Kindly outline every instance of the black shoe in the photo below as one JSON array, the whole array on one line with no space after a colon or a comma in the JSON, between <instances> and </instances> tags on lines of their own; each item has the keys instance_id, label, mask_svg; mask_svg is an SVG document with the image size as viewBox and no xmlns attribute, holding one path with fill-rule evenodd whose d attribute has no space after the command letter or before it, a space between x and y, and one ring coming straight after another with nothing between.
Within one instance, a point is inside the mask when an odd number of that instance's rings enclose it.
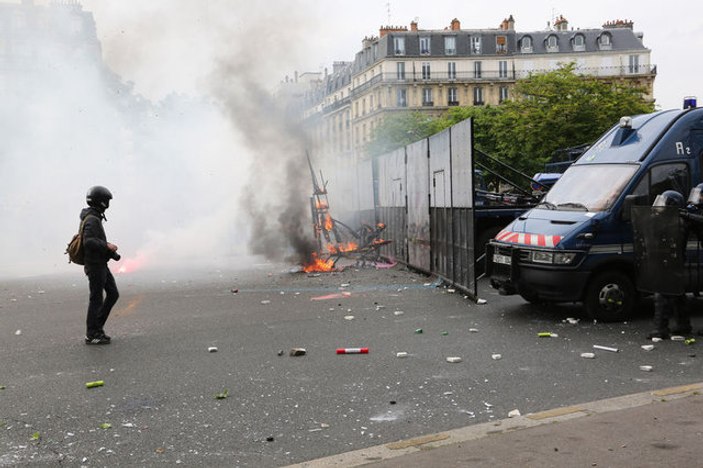
<instances>
[{"instance_id":1,"label":"black shoe","mask_svg":"<svg viewBox=\"0 0 703 468\"><path fill-rule=\"evenodd\" d=\"M110 344L110 340L104 336L101 336L97 335L93 337L92 338L87 336L84 338L85 344L90 345L97 345Z\"/></svg>"},{"instance_id":2,"label":"black shoe","mask_svg":"<svg viewBox=\"0 0 703 468\"><path fill-rule=\"evenodd\" d=\"M109 342L111 341L111 337L105 334L105 332L101 330L97 335L105 339Z\"/></svg>"}]
</instances>

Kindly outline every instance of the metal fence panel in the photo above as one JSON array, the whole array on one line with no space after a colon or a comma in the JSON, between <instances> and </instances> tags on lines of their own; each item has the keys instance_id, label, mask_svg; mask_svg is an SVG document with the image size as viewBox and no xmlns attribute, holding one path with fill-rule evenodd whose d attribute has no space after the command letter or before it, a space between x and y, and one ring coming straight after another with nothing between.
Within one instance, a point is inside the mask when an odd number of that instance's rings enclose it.
<instances>
[{"instance_id":1,"label":"metal fence panel","mask_svg":"<svg viewBox=\"0 0 703 468\"><path fill-rule=\"evenodd\" d=\"M407 253L409 265L421 270L429 272L431 268L430 261L430 226L429 195L430 191L429 182L428 140L424 139L406 147L407 161Z\"/></svg>"},{"instance_id":2,"label":"metal fence panel","mask_svg":"<svg viewBox=\"0 0 703 468\"><path fill-rule=\"evenodd\" d=\"M472 151L473 147L472 142L472 122L469 118L451 127L450 142L451 140L452 198L452 206L455 208L469 208L473 207L473 166L472 162L473 156Z\"/></svg>"}]
</instances>

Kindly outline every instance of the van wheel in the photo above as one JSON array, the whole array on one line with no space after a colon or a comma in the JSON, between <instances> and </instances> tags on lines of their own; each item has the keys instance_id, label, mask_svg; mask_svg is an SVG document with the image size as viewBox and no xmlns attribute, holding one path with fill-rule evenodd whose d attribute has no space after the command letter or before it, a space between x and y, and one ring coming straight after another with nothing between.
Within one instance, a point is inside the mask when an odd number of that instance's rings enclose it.
<instances>
[{"instance_id":1,"label":"van wheel","mask_svg":"<svg viewBox=\"0 0 703 468\"><path fill-rule=\"evenodd\" d=\"M608 272L602 272L594 276L589 283L586 289L584 300L586 311L591 318L607 322L618 321L624 320L631 315L636 299L636 292L632 280L624 273L617 271L610 271Z\"/></svg>"}]
</instances>

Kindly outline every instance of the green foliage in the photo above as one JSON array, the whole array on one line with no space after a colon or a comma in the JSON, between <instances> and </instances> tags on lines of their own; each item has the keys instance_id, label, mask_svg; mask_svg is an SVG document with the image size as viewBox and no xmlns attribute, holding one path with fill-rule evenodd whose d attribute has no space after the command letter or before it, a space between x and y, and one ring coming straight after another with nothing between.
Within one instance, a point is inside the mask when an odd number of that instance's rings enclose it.
<instances>
[{"instance_id":1,"label":"green foliage","mask_svg":"<svg viewBox=\"0 0 703 468\"><path fill-rule=\"evenodd\" d=\"M370 154L381 154L431 135L469 117L474 118L474 143L480 149L506 162L519 170L529 173L539 172L557 149L593 142L624 115L635 115L654 111L654 104L644 100L645 90L623 82L607 82L588 75L575 74L575 64L571 63L550 72L532 75L528 78L517 81L513 93L514 99L506 101L499 106L471 107L453 107L439 118L425 116L418 112L397 114L389 118L377 128L374 137L368 147Z\"/></svg>"}]
</instances>

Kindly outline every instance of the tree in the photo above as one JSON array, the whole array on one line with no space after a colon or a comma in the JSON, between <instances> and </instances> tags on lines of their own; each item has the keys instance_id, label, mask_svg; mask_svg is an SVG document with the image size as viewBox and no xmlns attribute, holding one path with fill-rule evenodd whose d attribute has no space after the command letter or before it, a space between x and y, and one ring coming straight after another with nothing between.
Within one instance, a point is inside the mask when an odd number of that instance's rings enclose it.
<instances>
[{"instance_id":1,"label":"tree","mask_svg":"<svg viewBox=\"0 0 703 468\"><path fill-rule=\"evenodd\" d=\"M394 114L384 119L382 123L374 131L371 140L367 146L367 151L369 155L379 155L396 149L427 137L442 130L438 126L437 119L419 112L403 112Z\"/></svg>"}]
</instances>

